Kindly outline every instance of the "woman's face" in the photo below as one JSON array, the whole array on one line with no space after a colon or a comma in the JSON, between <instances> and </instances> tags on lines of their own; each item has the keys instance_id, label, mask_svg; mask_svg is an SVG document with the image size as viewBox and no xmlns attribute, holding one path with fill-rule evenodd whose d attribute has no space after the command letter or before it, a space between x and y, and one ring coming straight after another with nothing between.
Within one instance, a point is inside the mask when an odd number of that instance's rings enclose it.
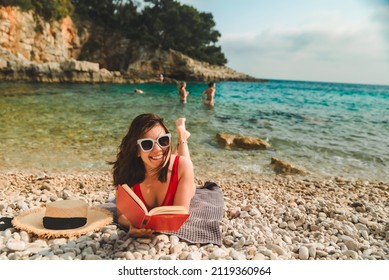
<instances>
[{"instance_id":1,"label":"woman's face","mask_svg":"<svg viewBox=\"0 0 389 280\"><path fill-rule=\"evenodd\" d=\"M143 151L138 145L138 152L145 166L146 170L149 170L154 169L160 166L165 159L164 153L169 147L162 148L156 143L155 142L153 148L149 151ZM148 138L152 138L150 139L156 140L161 136L166 134L165 130L162 126L158 124L151 129L142 136L141 139Z\"/></svg>"}]
</instances>

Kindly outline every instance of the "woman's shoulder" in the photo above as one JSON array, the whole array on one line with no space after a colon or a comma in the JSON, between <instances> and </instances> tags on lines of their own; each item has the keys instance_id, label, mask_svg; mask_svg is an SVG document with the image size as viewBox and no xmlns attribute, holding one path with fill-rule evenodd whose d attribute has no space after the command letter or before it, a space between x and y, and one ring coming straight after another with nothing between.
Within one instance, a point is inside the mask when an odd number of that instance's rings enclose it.
<instances>
[{"instance_id":1,"label":"woman's shoulder","mask_svg":"<svg viewBox=\"0 0 389 280\"><path fill-rule=\"evenodd\" d=\"M177 165L176 160L178 161L178 165L182 157L174 154L173 154L171 155L170 156L169 171L172 171L174 169L174 165Z\"/></svg>"},{"instance_id":2,"label":"woman's shoulder","mask_svg":"<svg viewBox=\"0 0 389 280\"><path fill-rule=\"evenodd\" d=\"M170 162L169 166L172 167L174 166L172 165L174 165L177 160L180 165L180 163L184 157L179 155L173 154L171 154L170 157ZM185 162L185 159L184 160Z\"/></svg>"},{"instance_id":3,"label":"woman's shoulder","mask_svg":"<svg viewBox=\"0 0 389 280\"><path fill-rule=\"evenodd\" d=\"M192 164L191 160L184 156L182 156L176 155L175 161L178 156L177 162L178 160L178 169L179 173L185 172L187 169L192 168Z\"/></svg>"}]
</instances>

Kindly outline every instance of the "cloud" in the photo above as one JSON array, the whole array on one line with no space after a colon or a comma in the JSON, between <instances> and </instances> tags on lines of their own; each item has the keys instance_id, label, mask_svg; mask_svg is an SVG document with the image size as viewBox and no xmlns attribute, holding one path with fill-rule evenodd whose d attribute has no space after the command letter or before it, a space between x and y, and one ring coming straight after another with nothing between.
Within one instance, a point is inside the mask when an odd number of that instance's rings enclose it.
<instances>
[{"instance_id":1,"label":"cloud","mask_svg":"<svg viewBox=\"0 0 389 280\"><path fill-rule=\"evenodd\" d=\"M385 39L388 44L388 51L389 49L389 1L380 1L376 0L378 1L374 1L370 4L374 7L374 10L372 16L372 21L377 22L379 25L383 35Z\"/></svg>"},{"instance_id":2,"label":"cloud","mask_svg":"<svg viewBox=\"0 0 389 280\"><path fill-rule=\"evenodd\" d=\"M330 13L314 15L315 20L300 26L276 27L271 27L256 34L251 33L241 34L223 34L221 41L222 48L229 60L229 66L235 69L248 69L249 74L265 78L281 78L307 80L356 82L361 81L369 83L369 76L376 75L371 83L389 83L388 78L380 77L382 71L389 71L389 66L384 61L389 62L386 46L382 37L379 33L376 25L366 21L352 22L344 20L339 14ZM369 69L369 65L375 64L375 66ZM380 72L375 75L374 71Z\"/></svg>"}]
</instances>

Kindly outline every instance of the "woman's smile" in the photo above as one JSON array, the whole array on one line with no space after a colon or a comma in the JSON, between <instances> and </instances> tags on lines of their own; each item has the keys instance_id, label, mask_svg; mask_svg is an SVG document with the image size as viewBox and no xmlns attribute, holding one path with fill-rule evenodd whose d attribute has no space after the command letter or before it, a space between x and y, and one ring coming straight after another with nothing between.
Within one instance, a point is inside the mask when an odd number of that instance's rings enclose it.
<instances>
[{"instance_id":1,"label":"woman's smile","mask_svg":"<svg viewBox=\"0 0 389 280\"><path fill-rule=\"evenodd\" d=\"M151 156L150 154L149 158L153 160L159 160L163 159L163 154L159 154L161 155Z\"/></svg>"}]
</instances>

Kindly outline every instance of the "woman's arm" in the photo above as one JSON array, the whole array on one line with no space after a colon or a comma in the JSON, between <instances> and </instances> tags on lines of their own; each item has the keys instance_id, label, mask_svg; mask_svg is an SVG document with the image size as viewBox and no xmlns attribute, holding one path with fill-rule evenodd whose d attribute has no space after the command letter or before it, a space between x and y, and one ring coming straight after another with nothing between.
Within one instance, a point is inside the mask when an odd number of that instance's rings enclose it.
<instances>
[{"instance_id":1,"label":"woman's arm","mask_svg":"<svg viewBox=\"0 0 389 280\"><path fill-rule=\"evenodd\" d=\"M184 89L183 88L179 88L178 90L179 94L181 97L185 97Z\"/></svg>"},{"instance_id":2,"label":"woman's arm","mask_svg":"<svg viewBox=\"0 0 389 280\"><path fill-rule=\"evenodd\" d=\"M174 200L174 205L180 205L185 206L189 211L190 202L195 193L196 188L194 181L194 174L193 165L191 161L185 157L181 155L178 168L178 184Z\"/></svg>"}]
</instances>

